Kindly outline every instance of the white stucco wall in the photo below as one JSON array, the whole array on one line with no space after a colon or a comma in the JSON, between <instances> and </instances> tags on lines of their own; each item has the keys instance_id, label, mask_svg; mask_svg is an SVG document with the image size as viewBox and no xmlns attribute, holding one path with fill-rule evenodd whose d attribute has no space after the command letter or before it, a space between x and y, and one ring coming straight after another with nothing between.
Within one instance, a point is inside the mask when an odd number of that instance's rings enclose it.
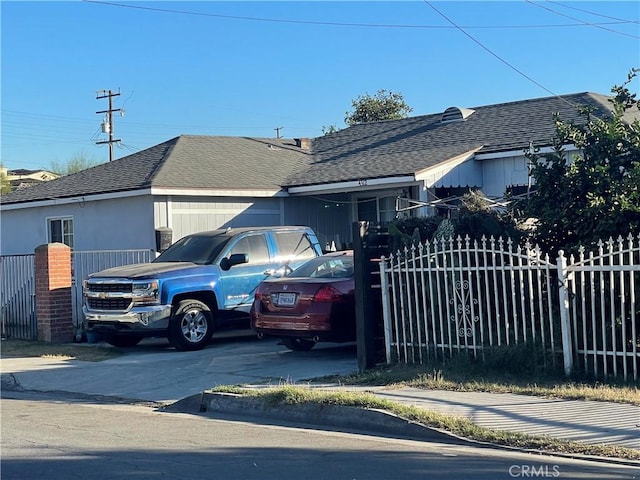
<instances>
[{"instance_id":1,"label":"white stucco wall","mask_svg":"<svg viewBox=\"0 0 640 480\"><path fill-rule=\"evenodd\" d=\"M84 200L16 209L3 209L0 213L0 255L32 253L37 246L48 242L48 234L47 219L64 217L73 219L74 237L74 250L93 250L138 249L155 248L155 234L153 222L153 204L150 196L131 196L131 197L107 199L95 201Z\"/></svg>"}]
</instances>

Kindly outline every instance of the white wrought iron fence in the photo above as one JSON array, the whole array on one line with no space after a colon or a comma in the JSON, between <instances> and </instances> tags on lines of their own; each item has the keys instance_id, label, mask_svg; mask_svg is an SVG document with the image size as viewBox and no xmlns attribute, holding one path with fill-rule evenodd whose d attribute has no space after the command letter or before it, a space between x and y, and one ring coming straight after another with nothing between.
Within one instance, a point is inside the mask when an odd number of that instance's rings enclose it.
<instances>
[{"instance_id":1,"label":"white wrought iron fence","mask_svg":"<svg viewBox=\"0 0 640 480\"><path fill-rule=\"evenodd\" d=\"M638 380L638 369L640 361L640 262L640 236L629 235L625 238L621 237L598 243L597 251L586 252L584 248L580 248L577 256L570 256L566 265L565 284L568 303L567 313L570 317L573 357L580 369L597 377L621 377L626 381L629 377Z\"/></svg>"},{"instance_id":2,"label":"white wrought iron fence","mask_svg":"<svg viewBox=\"0 0 640 480\"><path fill-rule=\"evenodd\" d=\"M513 241L483 237L479 242L468 237L420 243L396 252L380 262L382 300L387 362L424 363L431 357L436 359L465 350L475 357L484 355L488 348L529 342L541 350L539 357L544 364L561 362L566 373L572 372L576 358L579 367L595 374L638 378L638 319L640 267L637 241L630 235L625 246L622 240L608 242L606 251L567 260L562 253L555 263L536 246L514 246Z\"/></svg>"}]
</instances>

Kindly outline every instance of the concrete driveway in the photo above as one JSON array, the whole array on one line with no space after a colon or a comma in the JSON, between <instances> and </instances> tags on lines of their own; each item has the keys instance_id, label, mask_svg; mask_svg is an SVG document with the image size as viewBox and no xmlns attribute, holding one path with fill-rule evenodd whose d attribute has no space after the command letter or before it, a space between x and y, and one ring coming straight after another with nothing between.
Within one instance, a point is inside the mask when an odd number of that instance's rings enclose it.
<instances>
[{"instance_id":1,"label":"concrete driveway","mask_svg":"<svg viewBox=\"0 0 640 480\"><path fill-rule=\"evenodd\" d=\"M7 380L7 375L12 375L20 386L27 390L72 392L90 395L101 395L157 402L172 402L197 393L217 385L298 383L311 378L334 374L349 374L358 370L355 344L319 344L309 352L293 352L278 344L278 339L257 339L255 335L234 332L216 337L206 349L194 352L181 352L174 350L165 339L148 339L135 347L122 349L125 353L120 357L100 362L38 358L2 358L3 381ZM95 346L85 344L87 349Z\"/></svg>"}]
</instances>

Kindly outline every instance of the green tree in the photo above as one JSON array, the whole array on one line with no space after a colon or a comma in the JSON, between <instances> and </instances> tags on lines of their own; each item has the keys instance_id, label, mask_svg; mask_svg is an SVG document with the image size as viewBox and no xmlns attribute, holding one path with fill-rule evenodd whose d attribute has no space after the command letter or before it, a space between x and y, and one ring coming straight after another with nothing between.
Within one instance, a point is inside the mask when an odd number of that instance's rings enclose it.
<instances>
[{"instance_id":1,"label":"green tree","mask_svg":"<svg viewBox=\"0 0 640 480\"><path fill-rule=\"evenodd\" d=\"M580 125L563 121L556 116L556 133L552 152L547 154L537 152L527 153L536 187L531 196L521 204L525 217L535 217L537 226L533 234L534 240L551 253L556 253L560 249L570 251L578 245L586 246L598 241L640 231L640 120L638 110L640 103L627 87L640 69L632 69L624 85L612 87L613 114L607 117L597 117L591 109L582 108L581 112L586 121ZM574 144L580 152L568 160L565 145ZM629 122L629 116L636 117Z\"/></svg>"},{"instance_id":2,"label":"green tree","mask_svg":"<svg viewBox=\"0 0 640 480\"><path fill-rule=\"evenodd\" d=\"M51 172L61 175L69 175L103 163L97 159L88 157L85 152L76 154L64 164L52 160L50 168Z\"/></svg>"},{"instance_id":3,"label":"green tree","mask_svg":"<svg viewBox=\"0 0 640 480\"><path fill-rule=\"evenodd\" d=\"M322 126L322 131L323 135L328 135L336 132L340 130L335 124L331 124L333 125L326 126Z\"/></svg>"},{"instance_id":4,"label":"green tree","mask_svg":"<svg viewBox=\"0 0 640 480\"><path fill-rule=\"evenodd\" d=\"M502 237L503 239L510 238L518 242L520 235L516 227L516 223L510 212L505 212L492 208L491 202L479 191L473 190L463 195L458 213L453 220L453 224L455 228L455 235L463 237L468 236L473 239L479 240L484 236L488 238L493 237L495 238Z\"/></svg>"},{"instance_id":5,"label":"green tree","mask_svg":"<svg viewBox=\"0 0 640 480\"><path fill-rule=\"evenodd\" d=\"M345 123L350 126L365 123L383 120L389 120L405 118L414 110L406 103L402 94L382 89L372 96L367 94L358 97L352 101L353 112L347 111L345 114Z\"/></svg>"}]
</instances>

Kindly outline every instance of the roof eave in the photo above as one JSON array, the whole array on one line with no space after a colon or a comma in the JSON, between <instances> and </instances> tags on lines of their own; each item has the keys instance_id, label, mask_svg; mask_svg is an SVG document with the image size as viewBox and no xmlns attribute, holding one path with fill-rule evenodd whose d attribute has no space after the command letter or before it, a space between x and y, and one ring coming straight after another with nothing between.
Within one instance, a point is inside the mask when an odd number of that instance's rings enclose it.
<instances>
[{"instance_id":1,"label":"roof eave","mask_svg":"<svg viewBox=\"0 0 640 480\"><path fill-rule=\"evenodd\" d=\"M416 179L414 175L404 175L402 176L397 176L357 180L310 185L290 186L287 189L289 194L329 193L343 193L347 191L360 191L372 188L394 187L400 184L414 183Z\"/></svg>"}]
</instances>

